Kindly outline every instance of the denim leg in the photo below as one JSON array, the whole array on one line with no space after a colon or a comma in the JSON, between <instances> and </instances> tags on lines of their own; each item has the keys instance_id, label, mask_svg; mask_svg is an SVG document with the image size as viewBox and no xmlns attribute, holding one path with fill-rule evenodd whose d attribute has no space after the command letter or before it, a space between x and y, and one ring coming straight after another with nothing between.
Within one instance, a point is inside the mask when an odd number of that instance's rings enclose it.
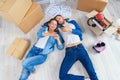
<instances>
[{"instance_id":1,"label":"denim leg","mask_svg":"<svg viewBox=\"0 0 120 80\"><path fill-rule=\"evenodd\" d=\"M85 68L91 80L98 80L97 76L92 63L87 52L85 48L81 45L81 47L80 45L78 49L79 55L78 53L79 59L80 60L82 64Z\"/></svg>"},{"instance_id":2,"label":"denim leg","mask_svg":"<svg viewBox=\"0 0 120 80\"><path fill-rule=\"evenodd\" d=\"M77 58L77 57L74 53L74 49L68 49L70 50L66 50L66 54L63 61L61 65L60 72L59 76L60 80L84 80L84 77L82 76L77 76L70 74L68 74L68 72L74 63L76 62Z\"/></svg>"},{"instance_id":3,"label":"denim leg","mask_svg":"<svg viewBox=\"0 0 120 80\"><path fill-rule=\"evenodd\" d=\"M28 53L26 57L25 60L23 61L24 64L23 65L25 65L24 61L29 60L30 57L34 57L34 56L37 56L42 51L42 49L40 49L34 46L31 49ZM19 80L27 80L30 74L30 71L27 70L26 68L24 68L24 66L23 67ZM33 66L28 67L31 69L31 71L35 71L35 68Z\"/></svg>"},{"instance_id":4,"label":"denim leg","mask_svg":"<svg viewBox=\"0 0 120 80\"><path fill-rule=\"evenodd\" d=\"M34 66L37 65L42 64L44 61L45 63L45 61L47 57L47 55L40 54L32 57L30 57L28 58L23 61L23 67L26 69L31 72L34 72L35 70Z\"/></svg>"},{"instance_id":5,"label":"denim leg","mask_svg":"<svg viewBox=\"0 0 120 80\"><path fill-rule=\"evenodd\" d=\"M23 68L20 76L19 80L27 80L30 74L31 73L27 70Z\"/></svg>"},{"instance_id":6,"label":"denim leg","mask_svg":"<svg viewBox=\"0 0 120 80\"><path fill-rule=\"evenodd\" d=\"M34 46L33 46L29 52L28 53L26 57L27 58L37 55L43 50L39 48L38 48Z\"/></svg>"}]
</instances>

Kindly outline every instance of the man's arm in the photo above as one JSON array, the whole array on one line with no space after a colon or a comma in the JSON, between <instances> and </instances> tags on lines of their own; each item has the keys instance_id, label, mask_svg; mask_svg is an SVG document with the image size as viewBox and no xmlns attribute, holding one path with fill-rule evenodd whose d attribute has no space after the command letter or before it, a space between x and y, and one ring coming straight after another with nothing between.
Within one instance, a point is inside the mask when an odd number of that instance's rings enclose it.
<instances>
[{"instance_id":1,"label":"man's arm","mask_svg":"<svg viewBox=\"0 0 120 80\"><path fill-rule=\"evenodd\" d=\"M74 20L70 20L72 21L68 22L74 24L75 28L76 29L72 29L72 33L75 34L79 35L81 40L82 40L82 31L80 27L76 21Z\"/></svg>"}]
</instances>

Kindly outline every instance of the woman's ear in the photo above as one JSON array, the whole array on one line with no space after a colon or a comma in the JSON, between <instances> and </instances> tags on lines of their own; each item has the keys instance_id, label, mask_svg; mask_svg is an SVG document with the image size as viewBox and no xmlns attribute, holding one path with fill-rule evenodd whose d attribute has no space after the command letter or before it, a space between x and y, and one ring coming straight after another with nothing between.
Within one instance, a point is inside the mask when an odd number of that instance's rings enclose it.
<instances>
[{"instance_id":1,"label":"woman's ear","mask_svg":"<svg viewBox=\"0 0 120 80\"><path fill-rule=\"evenodd\" d=\"M50 23L48 23L48 28L50 25Z\"/></svg>"}]
</instances>

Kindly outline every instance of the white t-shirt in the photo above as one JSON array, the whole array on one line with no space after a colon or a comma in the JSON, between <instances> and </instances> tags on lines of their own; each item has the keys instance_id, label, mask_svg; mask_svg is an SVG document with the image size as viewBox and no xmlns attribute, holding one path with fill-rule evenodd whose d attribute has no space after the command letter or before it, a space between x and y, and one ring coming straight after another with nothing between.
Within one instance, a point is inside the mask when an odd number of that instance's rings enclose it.
<instances>
[{"instance_id":1,"label":"white t-shirt","mask_svg":"<svg viewBox=\"0 0 120 80\"><path fill-rule=\"evenodd\" d=\"M68 44L80 43L78 42L82 43L82 42L79 37L78 35L74 34L71 32L64 32L59 28L60 33L61 33L63 38L65 42L65 46L70 45ZM75 29L75 26L74 25L70 23L67 23L63 26L67 27L71 27L69 28Z\"/></svg>"},{"instance_id":2,"label":"white t-shirt","mask_svg":"<svg viewBox=\"0 0 120 80\"><path fill-rule=\"evenodd\" d=\"M47 37L40 38L35 45L35 46L39 48L44 49L45 45L46 45L49 38L49 36L45 36Z\"/></svg>"}]
</instances>

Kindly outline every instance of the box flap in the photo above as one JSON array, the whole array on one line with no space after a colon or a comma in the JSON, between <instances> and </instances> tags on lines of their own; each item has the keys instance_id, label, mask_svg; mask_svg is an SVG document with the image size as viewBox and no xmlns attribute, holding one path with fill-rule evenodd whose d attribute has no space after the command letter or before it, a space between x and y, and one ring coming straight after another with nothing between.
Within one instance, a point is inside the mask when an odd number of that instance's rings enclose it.
<instances>
[{"instance_id":1,"label":"box flap","mask_svg":"<svg viewBox=\"0 0 120 80\"><path fill-rule=\"evenodd\" d=\"M104 9L108 1L109 0L78 0L77 9L84 11L91 12L89 11L96 10L102 12Z\"/></svg>"},{"instance_id":2,"label":"box flap","mask_svg":"<svg viewBox=\"0 0 120 80\"><path fill-rule=\"evenodd\" d=\"M16 58L21 60L24 56L25 54L25 52L21 51L15 50L12 56Z\"/></svg>"},{"instance_id":3,"label":"box flap","mask_svg":"<svg viewBox=\"0 0 120 80\"><path fill-rule=\"evenodd\" d=\"M19 24L17 24L21 30L25 33L29 32L44 16L44 14L42 9L40 5L35 3L33 3L26 15L22 20L23 21Z\"/></svg>"},{"instance_id":4,"label":"box flap","mask_svg":"<svg viewBox=\"0 0 120 80\"><path fill-rule=\"evenodd\" d=\"M108 0L95 0L101 2L106 2L107 4Z\"/></svg>"},{"instance_id":5,"label":"box flap","mask_svg":"<svg viewBox=\"0 0 120 80\"><path fill-rule=\"evenodd\" d=\"M5 2L4 0L4 5L2 5L2 8L1 6L0 11L8 11L12 6L15 2L17 0L6 0Z\"/></svg>"},{"instance_id":6,"label":"box flap","mask_svg":"<svg viewBox=\"0 0 120 80\"><path fill-rule=\"evenodd\" d=\"M92 11L86 15L88 17L86 18L90 18L93 17L97 14L99 13L95 10Z\"/></svg>"},{"instance_id":7,"label":"box flap","mask_svg":"<svg viewBox=\"0 0 120 80\"><path fill-rule=\"evenodd\" d=\"M110 35L111 35L117 31L117 28L112 26L108 27L110 28L106 28L108 29L104 31L105 34Z\"/></svg>"},{"instance_id":8,"label":"box flap","mask_svg":"<svg viewBox=\"0 0 120 80\"><path fill-rule=\"evenodd\" d=\"M12 55L13 55L14 51L15 51L16 47L15 45L11 45L6 52L7 54Z\"/></svg>"},{"instance_id":9,"label":"box flap","mask_svg":"<svg viewBox=\"0 0 120 80\"><path fill-rule=\"evenodd\" d=\"M32 13L38 9L42 12L43 12L41 7L40 4L38 4L34 2L33 1L32 5L28 11L25 16L26 18L28 16L29 17Z\"/></svg>"},{"instance_id":10,"label":"box flap","mask_svg":"<svg viewBox=\"0 0 120 80\"><path fill-rule=\"evenodd\" d=\"M16 0L16 2L9 11L9 13L11 16L12 18L13 16L13 22L17 23L18 25L20 23L25 16L27 12L31 6L32 4L31 0Z\"/></svg>"},{"instance_id":11,"label":"box flap","mask_svg":"<svg viewBox=\"0 0 120 80\"><path fill-rule=\"evenodd\" d=\"M29 47L30 43L29 45L29 42L23 39L21 39L16 49L16 50L23 51L25 52Z\"/></svg>"},{"instance_id":12,"label":"box flap","mask_svg":"<svg viewBox=\"0 0 120 80\"><path fill-rule=\"evenodd\" d=\"M22 38L14 38L16 39L12 42L13 43L11 44L16 46L20 43L21 39Z\"/></svg>"},{"instance_id":13,"label":"box flap","mask_svg":"<svg viewBox=\"0 0 120 80\"><path fill-rule=\"evenodd\" d=\"M7 1L5 0L0 0L0 7L4 6L2 5Z\"/></svg>"}]
</instances>

